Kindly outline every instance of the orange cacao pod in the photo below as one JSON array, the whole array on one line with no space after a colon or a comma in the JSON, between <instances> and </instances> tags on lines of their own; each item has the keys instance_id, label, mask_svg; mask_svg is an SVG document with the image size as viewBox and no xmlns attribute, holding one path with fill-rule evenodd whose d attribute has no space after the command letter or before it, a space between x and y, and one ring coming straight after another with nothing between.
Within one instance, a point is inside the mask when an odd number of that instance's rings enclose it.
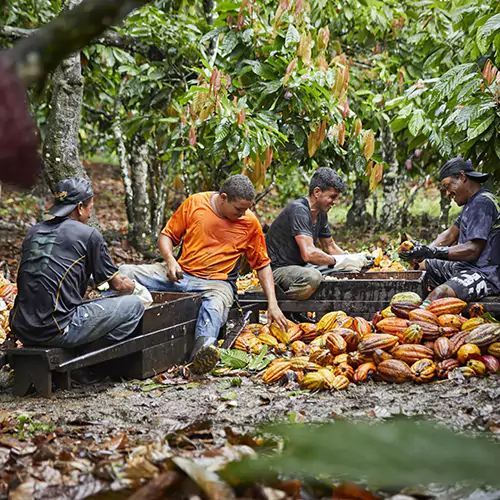
<instances>
[{"instance_id":1,"label":"orange cacao pod","mask_svg":"<svg viewBox=\"0 0 500 500\"><path fill-rule=\"evenodd\" d=\"M275 353L279 354L283 354L287 352L287 347L286 345L282 343L278 343L274 348Z\"/></svg>"},{"instance_id":2,"label":"orange cacao pod","mask_svg":"<svg viewBox=\"0 0 500 500\"><path fill-rule=\"evenodd\" d=\"M382 361L382 362L378 364L377 369L378 375L384 380L388 382L400 383L408 381L412 379L412 373L409 366L401 360L393 359Z\"/></svg>"},{"instance_id":3,"label":"orange cacao pod","mask_svg":"<svg viewBox=\"0 0 500 500\"><path fill-rule=\"evenodd\" d=\"M271 363L265 371L262 378L263 382L269 384L276 382L282 378L285 375L287 371L291 369L291 362L284 360L274 360L278 362Z\"/></svg>"},{"instance_id":4,"label":"orange cacao pod","mask_svg":"<svg viewBox=\"0 0 500 500\"><path fill-rule=\"evenodd\" d=\"M375 364L370 362L368 362L360 365L355 371L353 377L353 381L356 383L364 382L374 378L377 372L377 368Z\"/></svg>"},{"instance_id":5,"label":"orange cacao pod","mask_svg":"<svg viewBox=\"0 0 500 500\"><path fill-rule=\"evenodd\" d=\"M456 314L443 314L439 316L438 315L439 324L443 327L450 327L460 329L462 325L462 323L459 318Z\"/></svg>"},{"instance_id":6,"label":"orange cacao pod","mask_svg":"<svg viewBox=\"0 0 500 500\"><path fill-rule=\"evenodd\" d=\"M422 327L423 333L423 340L434 340L440 336L442 336L442 327L435 325L435 324L417 320L411 324L416 324Z\"/></svg>"},{"instance_id":7,"label":"orange cacao pod","mask_svg":"<svg viewBox=\"0 0 500 500\"><path fill-rule=\"evenodd\" d=\"M356 368L367 361L364 355L363 355L358 351L354 351L347 354L347 363Z\"/></svg>"},{"instance_id":8,"label":"orange cacao pod","mask_svg":"<svg viewBox=\"0 0 500 500\"><path fill-rule=\"evenodd\" d=\"M482 361L475 359L469 359L466 366L474 370L475 374L480 377L484 376L487 374L487 370L486 366Z\"/></svg>"},{"instance_id":9,"label":"orange cacao pod","mask_svg":"<svg viewBox=\"0 0 500 500\"><path fill-rule=\"evenodd\" d=\"M345 340L346 344L346 352L350 352L355 351L358 345L362 338L362 335L355 331L351 329L347 328L337 328L328 333L335 333L341 336Z\"/></svg>"},{"instance_id":10,"label":"orange cacao pod","mask_svg":"<svg viewBox=\"0 0 500 500\"><path fill-rule=\"evenodd\" d=\"M338 375L342 375L349 379L349 381L352 381L353 379L354 372L354 368L346 363L341 363L333 370L333 374L336 376Z\"/></svg>"},{"instance_id":11,"label":"orange cacao pod","mask_svg":"<svg viewBox=\"0 0 500 500\"><path fill-rule=\"evenodd\" d=\"M264 326L265 325L263 325L259 323L255 323L247 325L246 329L253 333L253 334L258 335Z\"/></svg>"},{"instance_id":12,"label":"orange cacao pod","mask_svg":"<svg viewBox=\"0 0 500 500\"><path fill-rule=\"evenodd\" d=\"M330 364L333 360L332 361L332 356L329 350L327 349L321 349L310 354L309 359L309 361L317 364L321 366L326 366Z\"/></svg>"},{"instance_id":13,"label":"orange cacao pod","mask_svg":"<svg viewBox=\"0 0 500 500\"><path fill-rule=\"evenodd\" d=\"M454 350L454 346L450 339L446 337L439 337L434 343L434 352L438 360L444 360L452 357Z\"/></svg>"},{"instance_id":14,"label":"orange cacao pod","mask_svg":"<svg viewBox=\"0 0 500 500\"><path fill-rule=\"evenodd\" d=\"M445 297L431 302L427 307L428 310L432 312L438 316L445 314L459 314L464 310L467 305L467 303L457 298L453 297Z\"/></svg>"},{"instance_id":15,"label":"orange cacao pod","mask_svg":"<svg viewBox=\"0 0 500 500\"><path fill-rule=\"evenodd\" d=\"M409 319L409 313L413 310L418 307L414 303L410 302L395 302L391 304L391 310L397 317L405 319Z\"/></svg>"},{"instance_id":16,"label":"orange cacao pod","mask_svg":"<svg viewBox=\"0 0 500 500\"><path fill-rule=\"evenodd\" d=\"M347 345L343 337L336 333L329 333L326 339L326 345L330 352L335 356L344 352L345 352Z\"/></svg>"},{"instance_id":17,"label":"orange cacao pod","mask_svg":"<svg viewBox=\"0 0 500 500\"><path fill-rule=\"evenodd\" d=\"M370 324L365 318L360 317L356 317L354 318L353 327L356 332L357 332L362 336L364 336L372 333L371 325Z\"/></svg>"},{"instance_id":18,"label":"orange cacao pod","mask_svg":"<svg viewBox=\"0 0 500 500\"><path fill-rule=\"evenodd\" d=\"M436 365L436 373L437 377L443 379L447 378L450 371L461 366L458 360L453 358L449 358L441 361Z\"/></svg>"},{"instance_id":19,"label":"orange cacao pod","mask_svg":"<svg viewBox=\"0 0 500 500\"><path fill-rule=\"evenodd\" d=\"M393 356L387 352L381 349L375 349L372 354L372 361L377 365L384 361L391 359L393 359Z\"/></svg>"},{"instance_id":20,"label":"orange cacao pod","mask_svg":"<svg viewBox=\"0 0 500 500\"><path fill-rule=\"evenodd\" d=\"M409 321L401 318L394 317L392 318L386 318L377 323L377 330L384 333L394 335L402 334L410 324Z\"/></svg>"},{"instance_id":21,"label":"orange cacao pod","mask_svg":"<svg viewBox=\"0 0 500 500\"><path fill-rule=\"evenodd\" d=\"M290 350L296 355L305 354L309 353L309 348L303 341L299 340L292 342L290 346Z\"/></svg>"},{"instance_id":22,"label":"orange cacao pod","mask_svg":"<svg viewBox=\"0 0 500 500\"><path fill-rule=\"evenodd\" d=\"M476 303L472 303L469 307L468 311L470 318L480 317L484 315L486 312L485 308L483 304Z\"/></svg>"},{"instance_id":23,"label":"orange cacao pod","mask_svg":"<svg viewBox=\"0 0 500 500\"><path fill-rule=\"evenodd\" d=\"M437 316L433 313L425 309L418 308L413 310L409 312L409 320L413 322L416 321L422 321L434 324L439 326L439 320Z\"/></svg>"},{"instance_id":24,"label":"orange cacao pod","mask_svg":"<svg viewBox=\"0 0 500 500\"><path fill-rule=\"evenodd\" d=\"M500 342L494 342L496 343L492 343L488 348L488 354L489 354L497 358L500 358Z\"/></svg>"},{"instance_id":25,"label":"orange cacao pod","mask_svg":"<svg viewBox=\"0 0 500 500\"><path fill-rule=\"evenodd\" d=\"M303 331L299 325L294 325L288 330L289 342L293 342L299 340L302 336L303 335Z\"/></svg>"},{"instance_id":26,"label":"orange cacao pod","mask_svg":"<svg viewBox=\"0 0 500 500\"><path fill-rule=\"evenodd\" d=\"M254 334L249 331L242 331L238 336L235 341L233 347L234 348L240 350L249 352L251 349L251 341L257 337Z\"/></svg>"},{"instance_id":27,"label":"orange cacao pod","mask_svg":"<svg viewBox=\"0 0 500 500\"><path fill-rule=\"evenodd\" d=\"M375 349L388 349L396 345L398 341L398 337L393 335L385 334L372 334L365 336L358 346L358 349L361 354L366 354L375 351Z\"/></svg>"},{"instance_id":28,"label":"orange cacao pod","mask_svg":"<svg viewBox=\"0 0 500 500\"><path fill-rule=\"evenodd\" d=\"M403 333L401 337L401 341L405 344L418 344L422 341L423 335L423 328L419 325L415 324L411 324Z\"/></svg>"},{"instance_id":29,"label":"orange cacao pod","mask_svg":"<svg viewBox=\"0 0 500 500\"><path fill-rule=\"evenodd\" d=\"M418 383L425 383L430 382L435 375L436 370L436 366L434 362L430 359L422 359L412 364L411 371L413 376L413 380Z\"/></svg>"},{"instance_id":30,"label":"orange cacao pod","mask_svg":"<svg viewBox=\"0 0 500 500\"><path fill-rule=\"evenodd\" d=\"M468 361L471 356L480 356L481 352L479 347L474 344L469 344L465 343L458 349L457 354L457 358L459 362L463 365Z\"/></svg>"},{"instance_id":31,"label":"orange cacao pod","mask_svg":"<svg viewBox=\"0 0 500 500\"><path fill-rule=\"evenodd\" d=\"M406 363L411 366L417 361L428 358L431 359L435 356L433 350L426 347L422 345L410 344L404 344L396 347L391 353L394 357Z\"/></svg>"}]
</instances>

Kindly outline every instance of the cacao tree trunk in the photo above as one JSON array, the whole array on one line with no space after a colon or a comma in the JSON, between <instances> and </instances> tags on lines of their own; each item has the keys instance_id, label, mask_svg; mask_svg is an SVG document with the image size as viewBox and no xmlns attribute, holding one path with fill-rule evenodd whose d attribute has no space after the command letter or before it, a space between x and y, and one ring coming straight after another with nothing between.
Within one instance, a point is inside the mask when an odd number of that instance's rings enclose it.
<instances>
[{"instance_id":1,"label":"cacao tree trunk","mask_svg":"<svg viewBox=\"0 0 500 500\"><path fill-rule=\"evenodd\" d=\"M382 158L389 166L388 170L384 173L383 181L383 204L381 210L379 221L379 227L384 230L391 230L398 226L399 220L399 201L398 197L400 189L400 178L396 153L396 145L392 131L388 125L382 129L381 136L381 148Z\"/></svg>"},{"instance_id":2,"label":"cacao tree trunk","mask_svg":"<svg viewBox=\"0 0 500 500\"><path fill-rule=\"evenodd\" d=\"M366 203L370 193L368 183L356 178L353 196L353 201L346 218L347 225L351 228L358 228L363 229L369 226L371 217L366 208Z\"/></svg>"},{"instance_id":3,"label":"cacao tree trunk","mask_svg":"<svg viewBox=\"0 0 500 500\"><path fill-rule=\"evenodd\" d=\"M443 231L449 227L449 215L451 203L450 199L446 195L446 191L440 187L440 214L438 223L439 225L439 231Z\"/></svg>"}]
</instances>

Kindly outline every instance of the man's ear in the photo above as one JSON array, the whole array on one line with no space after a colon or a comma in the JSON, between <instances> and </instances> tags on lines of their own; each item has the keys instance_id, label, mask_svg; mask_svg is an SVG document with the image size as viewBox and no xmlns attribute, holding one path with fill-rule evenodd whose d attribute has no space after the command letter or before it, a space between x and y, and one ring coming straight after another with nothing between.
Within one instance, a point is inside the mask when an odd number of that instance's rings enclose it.
<instances>
[{"instance_id":1,"label":"man's ear","mask_svg":"<svg viewBox=\"0 0 500 500\"><path fill-rule=\"evenodd\" d=\"M227 193L219 193L219 196L222 201L226 202L228 201L228 197Z\"/></svg>"}]
</instances>

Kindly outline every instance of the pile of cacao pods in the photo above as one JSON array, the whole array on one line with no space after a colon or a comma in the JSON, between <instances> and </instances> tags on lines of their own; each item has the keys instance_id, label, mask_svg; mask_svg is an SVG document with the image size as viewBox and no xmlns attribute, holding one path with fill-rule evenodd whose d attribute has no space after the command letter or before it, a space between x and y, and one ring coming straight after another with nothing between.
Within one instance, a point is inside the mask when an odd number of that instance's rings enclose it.
<instances>
[{"instance_id":1,"label":"pile of cacao pods","mask_svg":"<svg viewBox=\"0 0 500 500\"><path fill-rule=\"evenodd\" d=\"M270 384L292 379L297 381L302 389L317 390L343 390L351 383L362 383L370 380L400 383L409 381L424 383L457 375L466 377L483 376L500 371L500 324L487 319L481 306L475 304L469 308L469 318L461 315L468 303L456 298L443 298L430 303L425 309L419 307L423 301L418 294L411 292L395 294L387 308L375 314L371 321L358 317L351 317L341 310L326 313L317 323L289 323L289 330L285 333L275 325L249 324L236 339L234 348L258 354L266 344L278 357L271 362L262 374L263 383Z\"/></svg>"},{"instance_id":2,"label":"pile of cacao pods","mask_svg":"<svg viewBox=\"0 0 500 500\"><path fill-rule=\"evenodd\" d=\"M17 294L17 289L16 285L3 278L0 278L0 345L4 342L10 330L9 323L9 315L14 303L15 298Z\"/></svg>"}]
</instances>

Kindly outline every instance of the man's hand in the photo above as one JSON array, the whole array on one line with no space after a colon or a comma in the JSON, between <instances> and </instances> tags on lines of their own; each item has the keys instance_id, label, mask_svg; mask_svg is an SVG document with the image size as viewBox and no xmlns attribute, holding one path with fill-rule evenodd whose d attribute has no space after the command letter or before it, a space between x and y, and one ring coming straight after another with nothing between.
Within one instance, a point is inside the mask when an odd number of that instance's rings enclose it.
<instances>
[{"instance_id":1,"label":"man's hand","mask_svg":"<svg viewBox=\"0 0 500 500\"><path fill-rule=\"evenodd\" d=\"M269 304L267 313L268 321L268 326L274 321L280 328L284 332L288 331L289 326L287 320L279 307L277 303L275 304Z\"/></svg>"},{"instance_id":2,"label":"man's hand","mask_svg":"<svg viewBox=\"0 0 500 500\"><path fill-rule=\"evenodd\" d=\"M438 247L428 246L418 241L412 240L411 243L415 246L410 250L398 252L401 259L408 261L420 262L426 259L439 259L448 260L448 247Z\"/></svg>"},{"instance_id":3,"label":"man's hand","mask_svg":"<svg viewBox=\"0 0 500 500\"><path fill-rule=\"evenodd\" d=\"M178 282L182 279L183 273L181 266L178 263L175 259L170 259L167 263L167 276L170 281L174 282Z\"/></svg>"},{"instance_id":4,"label":"man's hand","mask_svg":"<svg viewBox=\"0 0 500 500\"><path fill-rule=\"evenodd\" d=\"M119 295L123 295L132 294L134 291L135 285L133 281L128 277L123 275L118 274L109 281L109 285L112 290L116 291Z\"/></svg>"}]
</instances>

